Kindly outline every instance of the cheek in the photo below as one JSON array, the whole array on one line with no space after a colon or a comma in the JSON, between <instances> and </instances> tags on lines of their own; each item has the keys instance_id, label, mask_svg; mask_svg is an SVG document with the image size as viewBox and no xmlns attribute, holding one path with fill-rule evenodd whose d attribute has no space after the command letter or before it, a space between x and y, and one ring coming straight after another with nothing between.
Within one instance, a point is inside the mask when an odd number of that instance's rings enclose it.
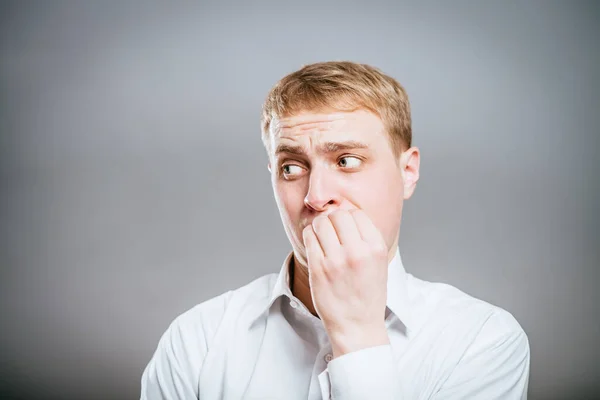
<instances>
[{"instance_id":1,"label":"cheek","mask_svg":"<svg viewBox=\"0 0 600 400\"><path fill-rule=\"evenodd\" d=\"M401 178L394 179L390 173L375 172L371 174L366 174L358 181L353 182L351 189L353 193L353 197L358 198L360 203L364 203L364 207L369 207L373 209L380 209L381 213L390 212L389 208L398 203L398 199L402 199L402 191Z\"/></svg>"},{"instance_id":2,"label":"cheek","mask_svg":"<svg viewBox=\"0 0 600 400\"><path fill-rule=\"evenodd\" d=\"M402 210L402 199L403 191L400 176L397 180L389 178L391 174L375 173L363 180L360 186L356 186L355 195L356 205L367 213L384 236L388 238L396 234Z\"/></svg>"},{"instance_id":3,"label":"cheek","mask_svg":"<svg viewBox=\"0 0 600 400\"><path fill-rule=\"evenodd\" d=\"M281 213L289 219L294 220L301 212L304 205L304 199L302 191L300 187L294 183L291 184L287 183L279 183L275 185L276 200Z\"/></svg>"}]
</instances>

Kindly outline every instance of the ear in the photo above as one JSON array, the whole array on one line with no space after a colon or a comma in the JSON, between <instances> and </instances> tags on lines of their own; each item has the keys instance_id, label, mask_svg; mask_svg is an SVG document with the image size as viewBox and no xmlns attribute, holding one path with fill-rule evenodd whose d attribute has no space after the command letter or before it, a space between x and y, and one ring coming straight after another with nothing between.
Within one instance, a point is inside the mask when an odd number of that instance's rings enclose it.
<instances>
[{"instance_id":1,"label":"ear","mask_svg":"<svg viewBox=\"0 0 600 400\"><path fill-rule=\"evenodd\" d=\"M404 200L409 199L414 193L419 176L420 160L420 150L416 147L411 147L400 155L400 164L404 188Z\"/></svg>"},{"instance_id":2,"label":"ear","mask_svg":"<svg viewBox=\"0 0 600 400\"><path fill-rule=\"evenodd\" d=\"M271 172L271 162L269 162L268 165L268 171Z\"/></svg>"}]
</instances>

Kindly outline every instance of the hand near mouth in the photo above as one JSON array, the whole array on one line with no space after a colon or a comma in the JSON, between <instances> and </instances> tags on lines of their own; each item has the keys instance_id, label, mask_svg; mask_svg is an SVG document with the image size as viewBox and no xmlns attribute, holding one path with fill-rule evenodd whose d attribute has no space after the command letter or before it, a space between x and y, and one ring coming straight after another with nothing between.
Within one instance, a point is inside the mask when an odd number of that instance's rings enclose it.
<instances>
[{"instance_id":1,"label":"hand near mouth","mask_svg":"<svg viewBox=\"0 0 600 400\"><path fill-rule=\"evenodd\" d=\"M326 216L319 216L303 230L303 238L306 249L311 292L315 309L323 322L331 343L334 357L362 349L390 343L384 321L387 296L388 251L384 238L363 210L337 210Z\"/></svg>"}]
</instances>

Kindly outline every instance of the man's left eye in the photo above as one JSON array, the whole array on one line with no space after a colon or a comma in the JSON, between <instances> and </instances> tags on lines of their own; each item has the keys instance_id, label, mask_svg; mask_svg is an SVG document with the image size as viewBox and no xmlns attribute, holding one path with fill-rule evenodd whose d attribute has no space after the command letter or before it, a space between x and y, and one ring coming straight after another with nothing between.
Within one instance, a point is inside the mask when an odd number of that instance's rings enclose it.
<instances>
[{"instance_id":1,"label":"man's left eye","mask_svg":"<svg viewBox=\"0 0 600 400\"><path fill-rule=\"evenodd\" d=\"M356 157L346 156L347 157L342 157L339 161L339 165L344 168L355 168L359 166L362 162L363 161Z\"/></svg>"}]
</instances>

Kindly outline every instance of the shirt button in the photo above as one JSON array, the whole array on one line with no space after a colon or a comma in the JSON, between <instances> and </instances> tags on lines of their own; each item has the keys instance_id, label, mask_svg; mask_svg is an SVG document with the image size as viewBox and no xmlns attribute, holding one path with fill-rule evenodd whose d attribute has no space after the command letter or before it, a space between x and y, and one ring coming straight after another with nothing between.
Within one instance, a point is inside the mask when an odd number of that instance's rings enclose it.
<instances>
[{"instance_id":1,"label":"shirt button","mask_svg":"<svg viewBox=\"0 0 600 400\"><path fill-rule=\"evenodd\" d=\"M332 354L331 353L327 353L329 354L326 354L324 358L327 363L329 363L333 358Z\"/></svg>"},{"instance_id":2,"label":"shirt button","mask_svg":"<svg viewBox=\"0 0 600 400\"><path fill-rule=\"evenodd\" d=\"M298 307L298 303L296 301L292 300L290 302L290 306L295 309Z\"/></svg>"}]
</instances>

